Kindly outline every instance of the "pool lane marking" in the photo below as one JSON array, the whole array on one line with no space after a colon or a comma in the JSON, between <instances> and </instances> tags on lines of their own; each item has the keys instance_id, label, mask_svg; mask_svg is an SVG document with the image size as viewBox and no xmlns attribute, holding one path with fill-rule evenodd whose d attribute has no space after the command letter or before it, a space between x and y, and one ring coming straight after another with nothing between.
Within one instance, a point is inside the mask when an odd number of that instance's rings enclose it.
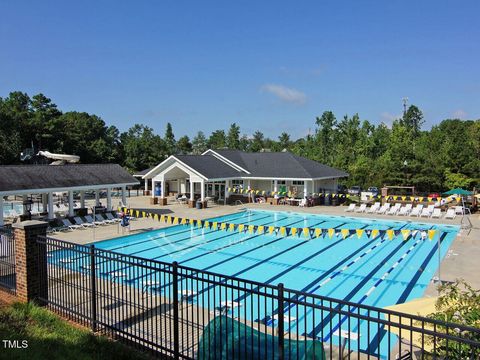
<instances>
[{"instance_id":1,"label":"pool lane marking","mask_svg":"<svg viewBox=\"0 0 480 360\"><path fill-rule=\"evenodd\" d=\"M415 275L411 280L409 284L400 297L396 302L396 304L405 302L407 298L417 281L420 276L423 272L421 269L425 268L428 263L437 251L438 246L438 242L435 242L435 245L417 271ZM377 336L374 337L367 347L367 351L370 351L370 349L377 349L378 345L382 340L385 335L385 332L378 341ZM440 238L440 247L447 234L444 232ZM380 326L383 330L384 325ZM405 295L405 294L406 292L409 292Z\"/></svg>"},{"instance_id":2,"label":"pool lane marking","mask_svg":"<svg viewBox=\"0 0 480 360\"><path fill-rule=\"evenodd\" d=\"M410 247L387 271L383 274L381 278L377 280L373 286L367 291L357 303L358 304L362 304L377 288L395 269L413 250L414 248L424 240L420 238L413 244ZM348 315L344 315L340 321L340 322L335 325L327 334L323 341L328 342L331 337L332 333L339 329L344 322L348 319ZM355 306L351 309L349 309L349 312L353 312L359 307Z\"/></svg>"},{"instance_id":3,"label":"pool lane marking","mask_svg":"<svg viewBox=\"0 0 480 360\"><path fill-rule=\"evenodd\" d=\"M319 277L312 281L304 287L301 291L305 292L308 288L324 278L334 270L338 268L341 264L346 262L359 252L372 243L377 239L380 235L368 242L364 245L351 254L346 258L336 264ZM358 261L364 256L369 253L387 239L385 239L376 244L375 246L366 251L360 256L333 274L328 278L318 285L309 291L310 294L315 291L319 289L324 285L334 278L340 273L348 269L352 265ZM284 313L288 312L288 311L296 305L290 302L286 302L286 307L284 304ZM273 323L273 318L270 318L265 324L270 325ZM300 302L307 297L302 295L297 298ZM271 313L276 315L277 311L276 310ZM341 239L334 244L344 241ZM370 225L366 225L361 229L364 229ZM349 236L354 236L353 234Z\"/></svg>"},{"instance_id":4,"label":"pool lane marking","mask_svg":"<svg viewBox=\"0 0 480 360\"><path fill-rule=\"evenodd\" d=\"M207 241L197 244L190 246L185 247L169 253L167 254L163 254L159 256L147 259L145 261L151 260L155 260L165 256L173 254L190 249L205 245L205 244L224 239L232 235L232 232L228 232L227 234L220 237L216 237ZM106 272L102 272L105 274L109 274L113 272L123 270L130 267L128 265L121 268ZM254 236L232 244L229 244L227 247L243 242L247 240L261 235L259 234ZM149 275L155 271L152 272L139 277L128 280L128 282L132 282L139 278L144 277ZM220 230L211 230L208 234L214 233ZM136 253L130 254L125 254L129 256ZM280 221L287 219L286 217ZM261 220L258 219L254 221ZM168 243L164 245L169 245ZM160 246L155 248L162 247Z\"/></svg>"},{"instance_id":5,"label":"pool lane marking","mask_svg":"<svg viewBox=\"0 0 480 360\"><path fill-rule=\"evenodd\" d=\"M265 259L256 262L256 263L245 268L240 271L228 276L237 276L242 273L250 270L255 267L267 262L272 259L285 253L286 252L305 244L311 241L311 239L308 239L296 244L277 253ZM202 268L202 270L208 270L212 268L239 257L252 251L249 250L245 252L234 255L229 258L225 259L221 261L208 266L206 268ZM255 251L267 244L262 244L262 245L252 249L251 250ZM323 221L315 224L313 225L315 226L319 225L327 221Z\"/></svg>"},{"instance_id":6,"label":"pool lane marking","mask_svg":"<svg viewBox=\"0 0 480 360\"><path fill-rule=\"evenodd\" d=\"M158 229L162 232L164 232L162 235L149 238L145 240L141 240L137 242L129 243L127 245L115 247L110 249L101 249L104 250L114 251L120 249L124 249L128 247L133 246L154 240L165 238L167 236L171 236L176 235L190 231L193 226L194 228L194 225L190 224L189 228L183 230L165 234L166 230L174 228L172 227L174 226L170 227ZM239 220L245 217L246 213L242 213L241 215L228 220L229 221L234 221ZM180 225L183 229L183 224L177 224L179 225L174 225L176 226ZM109 240L104 240L107 241L111 241L116 239L107 239ZM132 236L139 235L137 234L133 235L130 236ZM258 220L259 219L255 219L254 221ZM103 241L99 242L100 243Z\"/></svg>"},{"instance_id":7,"label":"pool lane marking","mask_svg":"<svg viewBox=\"0 0 480 360\"><path fill-rule=\"evenodd\" d=\"M216 230L212 229L207 229L207 232L206 232L199 234L194 234L193 238L191 235L187 237L177 240L165 243L166 244L158 244L155 246L143 249L129 253L126 253L126 255L135 255L143 252L152 250L160 248L166 246L193 239L206 235L215 233ZM168 236L170 236L170 234L166 236L161 236L153 238L151 238L147 241L152 241L160 239L164 239ZM195 226L191 226L187 229L182 232L192 232L190 231L197 229L201 229ZM255 219L252 221L257 221L267 218L265 217L261 218ZM206 242L199 244L194 244L197 245L202 245L208 242ZM186 247L183 249L187 249L190 247Z\"/></svg>"},{"instance_id":8,"label":"pool lane marking","mask_svg":"<svg viewBox=\"0 0 480 360\"><path fill-rule=\"evenodd\" d=\"M381 263L376 266L371 270L357 286L349 292L346 297L343 298L343 301L348 301L371 279L376 273L378 271L387 263L389 259L393 257L396 253L399 250L405 245L405 241L402 240L399 245L395 247L393 251L392 251L383 259ZM310 337L315 337L321 327L318 325L307 335ZM331 317L329 313L326 317L328 323ZM323 318L322 321L323 323Z\"/></svg>"},{"instance_id":9,"label":"pool lane marking","mask_svg":"<svg viewBox=\"0 0 480 360\"><path fill-rule=\"evenodd\" d=\"M256 234L256 235L248 237L236 242L226 245L214 250L208 250L208 251L186 260L182 261L182 263L197 258L216 252L225 248L239 244L251 239L258 237L265 234ZM192 248L196 247L202 250L199 246L203 246L204 244L208 243L228 237L235 233L229 231L227 234L221 237L210 240L194 246L183 248L173 252L167 254L163 254L159 256L150 259L148 260L153 260L169 255ZM132 282L143 277L150 275L150 273L129 280L129 282ZM265 244L263 244L259 247L266 245L276 242L283 238L279 238ZM275 221L282 221L288 219L288 217L283 218ZM258 226L265 226L270 223L261 224ZM215 230L211 232L218 231ZM289 224L285 226L289 226Z\"/></svg>"}]
</instances>

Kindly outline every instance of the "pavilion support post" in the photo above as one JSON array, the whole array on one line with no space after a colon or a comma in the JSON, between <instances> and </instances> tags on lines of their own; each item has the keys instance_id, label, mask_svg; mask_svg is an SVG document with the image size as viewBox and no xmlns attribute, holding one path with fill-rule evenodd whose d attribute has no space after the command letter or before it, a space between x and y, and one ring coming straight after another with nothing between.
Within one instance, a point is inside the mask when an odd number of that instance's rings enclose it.
<instances>
[{"instance_id":1,"label":"pavilion support post","mask_svg":"<svg viewBox=\"0 0 480 360\"><path fill-rule=\"evenodd\" d=\"M80 194L80 206L81 208L85 208L85 191L81 191Z\"/></svg>"},{"instance_id":2,"label":"pavilion support post","mask_svg":"<svg viewBox=\"0 0 480 360\"><path fill-rule=\"evenodd\" d=\"M4 218L3 214L4 208L4 203L3 196L0 196L0 227L3 227L4 225Z\"/></svg>"},{"instance_id":3,"label":"pavilion support post","mask_svg":"<svg viewBox=\"0 0 480 360\"><path fill-rule=\"evenodd\" d=\"M203 179L201 182L201 201L204 202L205 200L205 182Z\"/></svg>"},{"instance_id":4,"label":"pavilion support post","mask_svg":"<svg viewBox=\"0 0 480 360\"><path fill-rule=\"evenodd\" d=\"M100 206L100 198L99 189L96 189L95 192L95 206Z\"/></svg>"},{"instance_id":5,"label":"pavilion support post","mask_svg":"<svg viewBox=\"0 0 480 360\"><path fill-rule=\"evenodd\" d=\"M53 193L51 192L49 192L48 195L48 219L50 220L54 219L53 197Z\"/></svg>"},{"instance_id":6,"label":"pavilion support post","mask_svg":"<svg viewBox=\"0 0 480 360\"><path fill-rule=\"evenodd\" d=\"M71 217L75 216L74 215L74 208L73 195L73 191L69 191L68 194L68 215Z\"/></svg>"},{"instance_id":7,"label":"pavilion support post","mask_svg":"<svg viewBox=\"0 0 480 360\"><path fill-rule=\"evenodd\" d=\"M112 203L111 188L107 188L107 209L105 210L109 211L112 211Z\"/></svg>"},{"instance_id":8,"label":"pavilion support post","mask_svg":"<svg viewBox=\"0 0 480 360\"><path fill-rule=\"evenodd\" d=\"M164 178L161 179L160 197L158 200L158 203L161 205L167 205L167 198L164 196L166 195L165 192L166 183Z\"/></svg>"},{"instance_id":9,"label":"pavilion support post","mask_svg":"<svg viewBox=\"0 0 480 360\"><path fill-rule=\"evenodd\" d=\"M121 190L122 192L122 204L125 206L127 206L126 193L126 186L122 186Z\"/></svg>"},{"instance_id":10,"label":"pavilion support post","mask_svg":"<svg viewBox=\"0 0 480 360\"><path fill-rule=\"evenodd\" d=\"M274 186L273 190L275 193L278 192L278 181L276 178L274 181Z\"/></svg>"},{"instance_id":11,"label":"pavilion support post","mask_svg":"<svg viewBox=\"0 0 480 360\"><path fill-rule=\"evenodd\" d=\"M190 208L194 208L195 207L194 196L194 183L191 177L190 179L190 195L189 206Z\"/></svg>"},{"instance_id":12,"label":"pavilion support post","mask_svg":"<svg viewBox=\"0 0 480 360\"><path fill-rule=\"evenodd\" d=\"M46 194L41 194L42 204L42 211L43 213L47 213L48 211L48 195Z\"/></svg>"},{"instance_id":13,"label":"pavilion support post","mask_svg":"<svg viewBox=\"0 0 480 360\"><path fill-rule=\"evenodd\" d=\"M227 202L228 197L229 199L230 194L229 190L230 186L230 180L226 180L225 183L225 190L224 203L226 206Z\"/></svg>"},{"instance_id":14,"label":"pavilion support post","mask_svg":"<svg viewBox=\"0 0 480 360\"><path fill-rule=\"evenodd\" d=\"M144 188L146 194L148 191L148 179L145 179L145 181Z\"/></svg>"}]
</instances>

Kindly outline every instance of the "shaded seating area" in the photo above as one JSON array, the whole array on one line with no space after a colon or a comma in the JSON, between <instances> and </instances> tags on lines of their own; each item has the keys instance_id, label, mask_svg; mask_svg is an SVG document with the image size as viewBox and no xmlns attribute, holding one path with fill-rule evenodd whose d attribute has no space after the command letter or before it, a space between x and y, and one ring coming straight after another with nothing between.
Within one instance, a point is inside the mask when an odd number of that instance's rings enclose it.
<instances>
[{"instance_id":1,"label":"shaded seating area","mask_svg":"<svg viewBox=\"0 0 480 360\"><path fill-rule=\"evenodd\" d=\"M86 205L85 192L94 192L94 202L91 210L93 214L102 208L103 212L112 212L114 208L112 201L112 189L121 189L121 203L126 206L126 187L137 185L139 182L118 164L67 164L65 165L22 165L0 166L0 227L4 226L5 214L12 214L12 221L19 217L22 221L34 218L48 221L52 225L52 229L60 228L71 230L79 228L73 225L81 227L94 226L105 223L106 218L99 220L92 217L84 218L89 215L90 210ZM4 211L4 199L14 198L20 196L23 200L23 213ZM33 196L41 199L41 210L39 205L33 212L32 201ZM100 198L100 193L106 193L106 205L101 207ZM65 194L68 201L59 203L58 199L60 195L62 199ZM63 222L62 218L68 218L69 224ZM79 196L79 201L75 201L74 196Z\"/></svg>"}]
</instances>

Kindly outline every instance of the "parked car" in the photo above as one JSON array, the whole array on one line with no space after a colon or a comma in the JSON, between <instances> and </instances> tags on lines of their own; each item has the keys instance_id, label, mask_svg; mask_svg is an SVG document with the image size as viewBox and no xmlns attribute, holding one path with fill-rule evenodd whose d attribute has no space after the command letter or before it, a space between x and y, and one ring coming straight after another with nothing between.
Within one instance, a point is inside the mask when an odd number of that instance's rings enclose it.
<instances>
[{"instance_id":1,"label":"parked car","mask_svg":"<svg viewBox=\"0 0 480 360\"><path fill-rule=\"evenodd\" d=\"M361 192L361 190L360 186L353 186L348 189L348 194L353 195L357 195L359 196Z\"/></svg>"},{"instance_id":2,"label":"parked car","mask_svg":"<svg viewBox=\"0 0 480 360\"><path fill-rule=\"evenodd\" d=\"M376 187L369 187L367 191L373 194L371 195L373 196L378 196L379 192L378 188Z\"/></svg>"},{"instance_id":3,"label":"parked car","mask_svg":"<svg viewBox=\"0 0 480 360\"><path fill-rule=\"evenodd\" d=\"M441 198L441 194L437 193L432 193L427 195L429 196L427 197L436 198Z\"/></svg>"}]
</instances>

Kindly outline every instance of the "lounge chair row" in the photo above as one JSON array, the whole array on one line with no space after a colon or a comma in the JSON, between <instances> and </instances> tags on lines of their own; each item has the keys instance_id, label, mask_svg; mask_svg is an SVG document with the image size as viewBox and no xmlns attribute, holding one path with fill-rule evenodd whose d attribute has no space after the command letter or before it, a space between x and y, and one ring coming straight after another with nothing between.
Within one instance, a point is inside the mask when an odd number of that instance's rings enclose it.
<instances>
[{"instance_id":1,"label":"lounge chair row","mask_svg":"<svg viewBox=\"0 0 480 360\"><path fill-rule=\"evenodd\" d=\"M62 225L51 229L52 232L64 231L80 229L83 229L96 226L113 224L121 222L121 219L115 216L110 213L106 213L104 218L101 214L96 214L94 219L92 215L88 215L84 216L85 221L79 216L73 217L73 222L66 218L61 219Z\"/></svg>"},{"instance_id":2,"label":"lounge chair row","mask_svg":"<svg viewBox=\"0 0 480 360\"><path fill-rule=\"evenodd\" d=\"M441 218L442 214L441 209L431 205L425 208L423 204L418 204L414 208L412 204L407 204L403 206L399 203L396 203L393 207L389 202L382 205L378 201L369 207L367 207L367 204L362 204L358 207L353 202L344 212L372 213L388 215L411 216L422 217ZM463 214L463 209L460 205L456 207L448 209L444 217L446 219L454 219L459 214Z\"/></svg>"}]
</instances>

